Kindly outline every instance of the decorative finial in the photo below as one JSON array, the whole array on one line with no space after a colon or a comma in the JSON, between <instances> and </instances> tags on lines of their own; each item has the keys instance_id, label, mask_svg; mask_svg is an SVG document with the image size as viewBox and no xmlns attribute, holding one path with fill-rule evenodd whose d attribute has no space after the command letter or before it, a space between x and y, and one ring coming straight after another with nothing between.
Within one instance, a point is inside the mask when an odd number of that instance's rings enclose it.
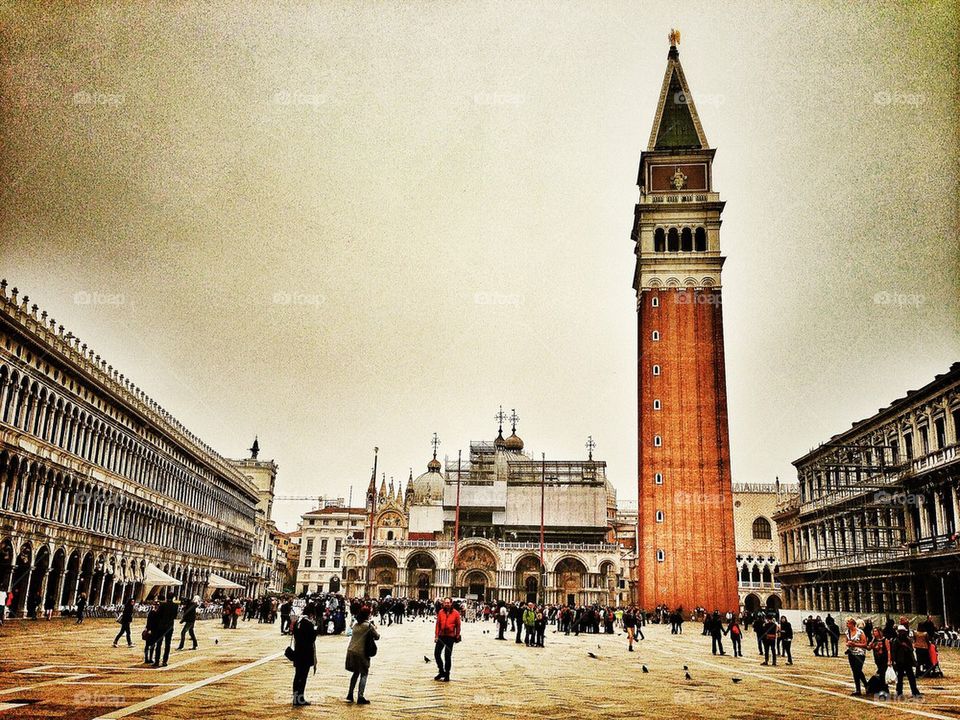
<instances>
[{"instance_id":1,"label":"decorative finial","mask_svg":"<svg viewBox=\"0 0 960 720\"><path fill-rule=\"evenodd\" d=\"M433 448L433 459L436 460L437 454L437 450L440 443L437 433L435 432L432 439L431 444Z\"/></svg>"},{"instance_id":2,"label":"decorative finial","mask_svg":"<svg viewBox=\"0 0 960 720\"><path fill-rule=\"evenodd\" d=\"M592 455L593 451L596 447L596 443L592 440L592 435L588 437L585 447L588 449L588 460L591 461L593 460Z\"/></svg>"},{"instance_id":3,"label":"decorative finial","mask_svg":"<svg viewBox=\"0 0 960 720\"><path fill-rule=\"evenodd\" d=\"M668 36L671 47L676 47L680 43L680 39L681 35L679 30L672 28Z\"/></svg>"},{"instance_id":4,"label":"decorative finial","mask_svg":"<svg viewBox=\"0 0 960 720\"><path fill-rule=\"evenodd\" d=\"M253 444L249 450L251 454L251 459L257 459L258 457L259 449L258 436L256 436Z\"/></svg>"},{"instance_id":5,"label":"decorative finial","mask_svg":"<svg viewBox=\"0 0 960 720\"><path fill-rule=\"evenodd\" d=\"M511 422L512 432L514 435L516 430L516 426L519 420L518 416L515 409L512 409L511 414L509 418Z\"/></svg>"},{"instance_id":6,"label":"decorative finial","mask_svg":"<svg viewBox=\"0 0 960 720\"><path fill-rule=\"evenodd\" d=\"M501 437L502 435L502 429L504 420L508 418L507 417L503 410L502 405L500 405L498 413L495 416L495 418L498 422L498 432Z\"/></svg>"}]
</instances>

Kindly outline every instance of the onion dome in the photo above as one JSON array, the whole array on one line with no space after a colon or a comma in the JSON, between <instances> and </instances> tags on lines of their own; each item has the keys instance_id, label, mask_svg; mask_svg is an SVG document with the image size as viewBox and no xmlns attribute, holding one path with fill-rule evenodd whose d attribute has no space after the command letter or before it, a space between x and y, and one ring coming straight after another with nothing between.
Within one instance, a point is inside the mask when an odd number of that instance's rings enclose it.
<instances>
[{"instance_id":1,"label":"onion dome","mask_svg":"<svg viewBox=\"0 0 960 720\"><path fill-rule=\"evenodd\" d=\"M509 437L505 439L504 443L506 450L518 451L522 451L524 447L524 444L522 440L514 431Z\"/></svg>"}]
</instances>

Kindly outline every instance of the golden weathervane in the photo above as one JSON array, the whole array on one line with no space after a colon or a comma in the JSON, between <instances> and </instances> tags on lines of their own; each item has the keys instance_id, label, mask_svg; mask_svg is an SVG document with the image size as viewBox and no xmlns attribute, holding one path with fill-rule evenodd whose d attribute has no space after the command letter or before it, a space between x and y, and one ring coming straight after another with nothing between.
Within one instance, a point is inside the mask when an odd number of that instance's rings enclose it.
<instances>
[{"instance_id":1,"label":"golden weathervane","mask_svg":"<svg viewBox=\"0 0 960 720\"><path fill-rule=\"evenodd\" d=\"M676 29L671 29L668 38L671 46L675 46L679 44L680 40L680 31Z\"/></svg>"}]
</instances>

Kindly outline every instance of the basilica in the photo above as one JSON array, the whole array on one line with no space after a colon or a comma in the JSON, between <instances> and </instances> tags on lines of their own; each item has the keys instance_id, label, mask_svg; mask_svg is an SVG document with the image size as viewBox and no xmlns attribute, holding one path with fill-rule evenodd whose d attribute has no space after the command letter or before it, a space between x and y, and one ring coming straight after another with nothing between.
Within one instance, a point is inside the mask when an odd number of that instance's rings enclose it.
<instances>
[{"instance_id":1,"label":"basilica","mask_svg":"<svg viewBox=\"0 0 960 720\"><path fill-rule=\"evenodd\" d=\"M382 480L378 491L373 477L368 490L365 527L345 539L343 571L346 594L431 599L446 595L470 599L564 603L618 603L630 597L627 544L616 543L617 494L606 477L606 463L593 459L591 441L587 460L540 460L524 452L524 442L516 433L516 414L512 415L513 431L505 439L502 424L495 440L471 442L468 459L438 461L436 435L433 454L425 472L415 479L411 474L404 492Z\"/></svg>"}]
</instances>

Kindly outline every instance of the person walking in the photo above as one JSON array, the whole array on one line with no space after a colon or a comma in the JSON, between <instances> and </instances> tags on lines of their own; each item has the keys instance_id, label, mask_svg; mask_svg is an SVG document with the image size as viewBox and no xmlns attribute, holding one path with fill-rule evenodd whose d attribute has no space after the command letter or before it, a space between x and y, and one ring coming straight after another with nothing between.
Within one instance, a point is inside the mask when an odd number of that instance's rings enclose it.
<instances>
[{"instance_id":1,"label":"person walking","mask_svg":"<svg viewBox=\"0 0 960 720\"><path fill-rule=\"evenodd\" d=\"M828 614L825 625L826 624L829 638L832 657L838 657L838 648L840 635L842 634L840 627L832 616Z\"/></svg>"},{"instance_id":2,"label":"person walking","mask_svg":"<svg viewBox=\"0 0 960 720\"><path fill-rule=\"evenodd\" d=\"M633 646L637 623L636 616L632 607L629 607L623 614L622 618L623 626L626 632L629 652L634 652Z\"/></svg>"},{"instance_id":3,"label":"person walking","mask_svg":"<svg viewBox=\"0 0 960 720\"><path fill-rule=\"evenodd\" d=\"M536 614L535 625L535 646L541 648L545 647L545 634L547 622L547 618L542 610L538 610Z\"/></svg>"},{"instance_id":4,"label":"person walking","mask_svg":"<svg viewBox=\"0 0 960 720\"><path fill-rule=\"evenodd\" d=\"M347 651L345 669L352 673L346 700L349 704L354 702L354 691L357 690L356 703L360 705L369 704L369 700L365 697L364 693L370 667L369 642L378 640L380 636L373 624L369 621L370 613L369 608L361 607L355 617L356 622L353 627L353 633Z\"/></svg>"},{"instance_id":5,"label":"person walking","mask_svg":"<svg viewBox=\"0 0 960 720\"><path fill-rule=\"evenodd\" d=\"M87 603L86 594L81 592L76 602L76 618L77 616L76 624L80 624L83 622Z\"/></svg>"},{"instance_id":6,"label":"person walking","mask_svg":"<svg viewBox=\"0 0 960 720\"><path fill-rule=\"evenodd\" d=\"M292 632L294 674L292 690L293 690L292 705L295 707L311 705L305 698L305 690L310 667L313 667L315 675L317 665L316 648L317 629L316 625L317 607L311 601L304 608Z\"/></svg>"},{"instance_id":7,"label":"person walking","mask_svg":"<svg viewBox=\"0 0 960 720\"><path fill-rule=\"evenodd\" d=\"M280 632L281 630L281 635L287 635L290 631L290 618L293 606L292 602L289 598L285 598L279 609L281 621Z\"/></svg>"},{"instance_id":8,"label":"person walking","mask_svg":"<svg viewBox=\"0 0 960 720\"><path fill-rule=\"evenodd\" d=\"M734 657L743 657L742 650L742 629L736 616L734 614L730 620L727 627L726 632L730 637L733 650Z\"/></svg>"},{"instance_id":9,"label":"person walking","mask_svg":"<svg viewBox=\"0 0 960 720\"><path fill-rule=\"evenodd\" d=\"M723 632L723 628L718 611L714 611L714 613L706 618L704 624L707 631L711 638L712 654L716 655L718 654L722 656L726 654L723 648L722 642Z\"/></svg>"},{"instance_id":10,"label":"person walking","mask_svg":"<svg viewBox=\"0 0 960 720\"><path fill-rule=\"evenodd\" d=\"M435 636L435 650L434 655L439 671L434 680L449 682L452 659L453 644L461 642L461 618L459 612L453 608L452 599L448 597L443 600L442 606L436 615ZM518 622L518 633L522 624Z\"/></svg>"},{"instance_id":11,"label":"person walking","mask_svg":"<svg viewBox=\"0 0 960 720\"><path fill-rule=\"evenodd\" d=\"M44 615L46 620L49 621L51 620L55 607L54 592L48 592L44 602Z\"/></svg>"},{"instance_id":12,"label":"person walking","mask_svg":"<svg viewBox=\"0 0 960 720\"><path fill-rule=\"evenodd\" d=\"M132 598L124 603L118 617L118 621L121 626L113 642L113 647L117 649L119 640L125 633L127 641L127 647L133 647L130 628L134 614L134 604Z\"/></svg>"},{"instance_id":13,"label":"person walking","mask_svg":"<svg viewBox=\"0 0 960 720\"><path fill-rule=\"evenodd\" d=\"M776 667L777 661L777 638L780 631L774 616L769 616L765 621L761 633L761 637L764 650L764 660L761 665L770 665L770 655L772 654L773 660L772 665Z\"/></svg>"},{"instance_id":14,"label":"person walking","mask_svg":"<svg viewBox=\"0 0 960 720\"><path fill-rule=\"evenodd\" d=\"M182 626L179 645L176 649L179 651L184 649L186 636L188 632L192 642L192 649L196 650L198 645L194 630L199 602L199 597L195 596L191 601L183 600L183 610L180 622Z\"/></svg>"},{"instance_id":15,"label":"person walking","mask_svg":"<svg viewBox=\"0 0 960 720\"><path fill-rule=\"evenodd\" d=\"M523 629L522 616L524 612L522 606L518 603L514 603L511 608L513 615L516 634L515 639L515 643L518 644L522 643L521 634Z\"/></svg>"},{"instance_id":16,"label":"person walking","mask_svg":"<svg viewBox=\"0 0 960 720\"><path fill-rule=\"evenodd\" d=\"M532 647L535 643L536 612L534 603L530 602L524 611L522 617L522 621L524 629L524 642L527 647Z\"/></svg>"},{"instance_id":17,"label":"person walking","mask_svg":"<svg viewBox=\"0 0 960 720\"><path fill-rule=\"evenodd\" d=\"M154 648L156 644L159 633L159 627L158 623L159 615L159 603L154 601L151 605L146 617L146 622L142 637L144 641L144 664L149 664L153 663Z\"/></svg>"},{"instance_id":18,"label":"person walking","mask_svg":"<svg viewBox=\"0 0 960 720\"><path fill-rule=\"evenodd\" d=\"M759 656L764 654L763 639L763 631L766 624L764 617L758 611L752 625L752 628L756 636Z\"/></svg>"},{"instance_id":19,"label":"person walking","mask_svg":"<svg viewBox=\"0 0 960 720\"><path fill-rule=\"evenodd\" d=\"M779 636L780 644L780 654L787 657L786 665L793 665L791 648L794 635L794 631L791 624L786 616L782 616L780 623L780 632Z\"/></svg>"},{"instance_id":20,"label":"person walking","mask_svg":"<svg viewBox=\"0 0 960 720\"><path fill-rule=\"evenodd\" d=\"M497 613L498 633L497 640L505 640L505 632L507 627L509 612L506 606L501 603Z\"/></svg>"},{"instance_id":21,"label":"person walking","mask_svg":"<svg viewBox=\"0 0 960 720\"><path fill-rule=\"evenodd\" d=\"M865 660L865 653L868 642L863 630L859 628L860 623L853 618L848 618L846 624L846 650L855 685L853 696L861 696L861 682L865 691L867 684L867 680L863 672L863 667Z\"/></svg>"},{"instance_id":22,"label":"person walking","mask_svg":"<svg viewBox=\"0 0 960 720\"><path fill-rule=\"evenodd\" d=\"M896 627L897 635L891 644L890 655L897 677L896 696L898 700L903 699L903 683L904 675L908 678L912 696L915 698L922 697L917 687L916 678L914 667L915 659L913 643L909 636L909 630L906 625L901 624Z\"/></svg>"},{"instance_id":23,"label":"person walking","mask_svg":"<svg viewBox=\"0 0 960 720\"><path fill-rule=\"evenodd\" d=\"M153 667L167 666L169 655L178 609L172 598L164 596L159 606L157 619L158 631L155 648Z\"/></svg>"}]
</instances>

